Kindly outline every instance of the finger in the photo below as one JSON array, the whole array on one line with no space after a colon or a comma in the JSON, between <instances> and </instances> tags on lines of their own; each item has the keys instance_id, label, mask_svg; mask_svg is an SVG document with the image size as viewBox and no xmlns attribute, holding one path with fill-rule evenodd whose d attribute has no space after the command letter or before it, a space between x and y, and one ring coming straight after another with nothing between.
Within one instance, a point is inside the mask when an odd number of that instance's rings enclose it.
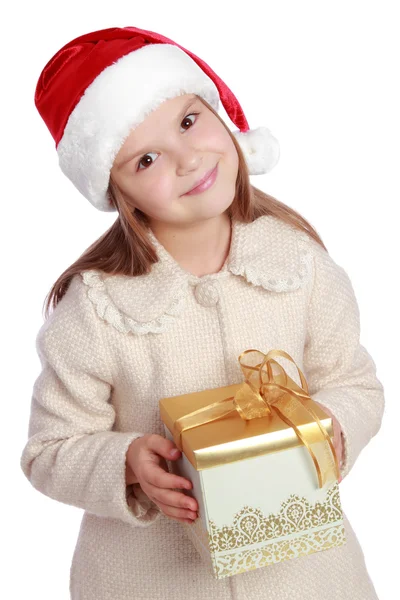
<instances>
[{"instance_id":1,"label":"finger","mask_svg":"<svg viewBox=\"0 0 400 600\"><path fill-rule=\"evenodd\" d=\"M197 513L186 509L182 509L177 507L166 504L158 500L156 503L162 511L165 514L170 517L177 519L186 519L195 520L197 517Z\"/></svg>"},{"instance_id":2,"label":"finger","mask_svg":"<svg viewBox=\"0 0 400 600\"><path fill-rule=\"evenodd\" d=\"M174 460L180 457L181 453L173 441L166 438L158 434L154 434L149 437L147 444L149 449L159 455L165 458L165 459Z\"/></svg>"},{"instance_id":3,"label":"finger","mask_svg":"<svg viewBox=\"0 0 400 600\"><path fill-rule=\"evenodd\" d=\"M159 488L151 485L145 486L144 492L156 502L161 502L172 507L190 510L194 512L198 512L198 505L197 500L181 492L168 489Z\"/></svg>"},{"instance_id":4,"label":"finger","mask_svg":"<svg viewBox=\"0 0 400 600\"><path fill-rule=\"evenodd\" d=\"M143 468L143 479L148 483L156 487L166 489L180 488L185 489L191 489L192 485L190 481L183 477L168 472L159 465L155 463L150 463L148 467L147 466Z\"/></svg>"}]
</instances>

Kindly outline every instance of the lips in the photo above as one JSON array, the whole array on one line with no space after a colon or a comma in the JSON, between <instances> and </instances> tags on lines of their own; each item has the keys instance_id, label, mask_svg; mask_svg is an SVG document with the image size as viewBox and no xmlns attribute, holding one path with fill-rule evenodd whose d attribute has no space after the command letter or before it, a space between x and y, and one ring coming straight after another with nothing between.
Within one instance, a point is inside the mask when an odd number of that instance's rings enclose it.
<instances>
[{"instance_id":1,"label":"lips","mask_svg":"<svg viewBox=\"0 0 400 600\"><path fill-rule=\"evenodd\" d=\"M215 176L217 168L217 164L214 168L209 171L196 183L194 187L188 190L184 195L189 194L193 192L196 192L199 187L199 192L203 186L208 180L213 178Z\"/></svg>"}]
</instances>

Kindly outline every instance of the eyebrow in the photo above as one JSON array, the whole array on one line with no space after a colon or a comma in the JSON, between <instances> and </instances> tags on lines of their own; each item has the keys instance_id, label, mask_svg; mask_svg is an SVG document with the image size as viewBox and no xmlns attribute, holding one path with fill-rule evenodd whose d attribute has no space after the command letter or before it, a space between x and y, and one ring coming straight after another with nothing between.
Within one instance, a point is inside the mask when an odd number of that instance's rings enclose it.
<instances>
[{"instance_id":1,"label":"eyebrow","mask_svg":"<svg viewBox=\"0 0 400 600\"><path fill-rule=\"evenodd\" d=\"M137 151L136 150L134 154L129 155L126 159L120 162L117 166L118 170L119 169L136 157L142 154L145 154L146 150L146 148L141 149ZM177 121L181 120L186 112L192 105L196 103L197 99L197 95L187 102L176 118L176 122Z\"/></svg>"}]
</instances>

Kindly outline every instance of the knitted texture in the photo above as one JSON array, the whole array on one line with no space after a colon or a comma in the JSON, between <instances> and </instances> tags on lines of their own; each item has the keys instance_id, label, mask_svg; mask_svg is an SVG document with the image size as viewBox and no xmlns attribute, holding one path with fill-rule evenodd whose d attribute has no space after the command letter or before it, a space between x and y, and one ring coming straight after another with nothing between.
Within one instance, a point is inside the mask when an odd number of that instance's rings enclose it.
<instances>
[{"instance_id":1,"label":"knitted texture","mask_svg":"<svg viewBox=\"0 0 400 600\"><path fill-rule=\"evenodd\" d=\"M234 222L229 256L220 272L198 277L184 270L150 232L159 257L150 274L137 277L111 276L94 270L75 276L62 300L40 329L35 343L43 367L33 387L28 439L21 456L21 468L33 487L55 500L85 509L71 567L70 591L72 600L211 600L291 600L372 600L377 598L359 543L344 513L347 544L216 581L179 524L165 516L137 484L125 486L125 454L132 440L150 432L165 436L158 405L158 399L242 382L238 357L244 349L255 348L265 352L275 347L287 351L306 376L311 396L330 410L342 427L344 456L340 475L347 476L363 448L379 430L384 410L383 386L377 378L375 363L360 342L360 317L354 292L347 273L309 236L269 215L248 224ZM298 382L297 368L283 357L280 361L291 378Z\"/></svg>"}]
</instances>

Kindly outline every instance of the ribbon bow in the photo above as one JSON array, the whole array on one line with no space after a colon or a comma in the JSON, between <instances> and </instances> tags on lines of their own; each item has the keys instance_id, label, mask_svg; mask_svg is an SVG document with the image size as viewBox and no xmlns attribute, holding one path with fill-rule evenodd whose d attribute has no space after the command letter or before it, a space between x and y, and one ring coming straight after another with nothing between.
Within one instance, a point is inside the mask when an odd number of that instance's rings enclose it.
<instances>
[{"instance_id":1,"label":"ribbon bow","mask_svg":"<svg viewBox=\"0 0 400 600\"><path fill-rule=\"evenodd\" d=\"M338 481L340 475L338 459L332 442L329 435L311 406L307 405L306 401L311 399L308 392L308 386L304 375L290 355L281 350L272 350L265 354L258 350L250 349L243 352L238 358L244 377L244 381L234 396L215 402L182 416L174 422L174 430L178 435L178 446L182 452L182 433L187 430L222 418L231 413L237 412L243 420L248 420L270 416L273 410L287 425L293 429L300 440L306 447L313 460L318 476L318 484L321 489L327 478L327 473L332 470L332 456L333 458L335 476ZM298 409L300 405L309 412L317 424L325 442L322 457L318 460L307 437L302 434L290 416ZM273 357L280 356L288 359L296 366L301 382L301 388L288 376L284 368ZM242 362L242 357L250 353L257 353L263 357L262 361L255 366L247 365ZM274 376L272 365L277 367L280 372ZM322 469L325 475L325 481L322 482ZM327 442L331 452L327 452Z\"/></svg>"}]
</instances>

